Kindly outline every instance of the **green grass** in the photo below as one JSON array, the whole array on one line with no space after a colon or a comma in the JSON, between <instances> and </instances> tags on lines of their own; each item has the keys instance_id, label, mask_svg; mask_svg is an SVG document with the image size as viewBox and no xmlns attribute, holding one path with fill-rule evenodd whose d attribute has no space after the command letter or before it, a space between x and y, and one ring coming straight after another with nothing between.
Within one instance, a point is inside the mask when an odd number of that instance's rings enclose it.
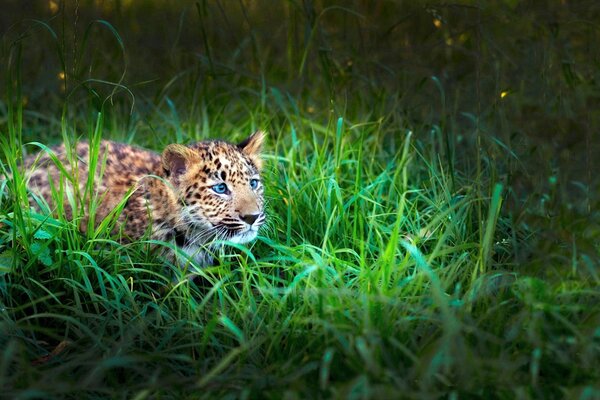
<instances>
[{"instance_id":1,"label":"green grass","mask_svg":"<svg viewBox=\"0 0 600 400\"><path fill-rule=\"evenodd\" d=\"M580 62L569 83L561 83L564 70L549 69L536 81L526 81L540 71L525 64L521 90L509 70L516 49L507 45L490 15L518 13L507 4L482 9L481 41L465 39L464 49L492 55L475 65L450 49L432 48L451 72L466 66L470 78L455 84L408 67L388 81L382 70L395 68L394 62L355 43L382 40L359 21L376 19L389 35L394 13L355 6L326 8L327 4L281 2L286 28L264 33L264 13L247 4L214 6L202 1L177 10L166 9L156 0L136 9L120 3L99 22L94 20L92 3L83 3L80 11L67 7L56 15L4 32L2 63L6 68L0 120L0 161L13 178L0 184L0 388L6 398L541 398L597 398L600 394L600 323L598 194L595 177L587 173L597 148L590 140L585 151L570 146L553 160L551 149L520 133L537 128L546 107L574 118L596 85ZM174 278L173 268L154 254L148 240L123 245L111 236L109 219L84 235L58 209L29 209L21 157L62 141L112 139L161 151L168 143L220 138L236 141L259 127L268 131L264 174L269 220L255 244L231 247L195 281ZM403 5L433 29L430 18L457 19L440 38L461 38L455 29L471 26L455 9ZM148 21L165 16L172 40L140 39L137 15ZM40 54L67 77L41 82L28 63ZM537 98L529 82L560 89L562 100ZM515 25L525 45L538 46L528 25ZM171 50L138 56L144 44L160 45ZM417 36L425 48L433 34L417 24ZM551 45L538 47L547 60L559 56ZM520 21L530 21L536 10L524 9ZM563 40L543 35L546 45ZM352 68L340 48L352 53ZM84 201L96 202L85 187ZM598 34L591 29L584 38L590 41ZM493 88L494 100L486 100L487 89ZM196 59L187 52L200 45ZM334 36L341 25L346 39ZM508 58L494 59L496 49ZM582 52L569 54L579 63ZM499 103L498 92L510 89ZM595 128L595 113L586 122Z\"/></svg>"}]
</instances>

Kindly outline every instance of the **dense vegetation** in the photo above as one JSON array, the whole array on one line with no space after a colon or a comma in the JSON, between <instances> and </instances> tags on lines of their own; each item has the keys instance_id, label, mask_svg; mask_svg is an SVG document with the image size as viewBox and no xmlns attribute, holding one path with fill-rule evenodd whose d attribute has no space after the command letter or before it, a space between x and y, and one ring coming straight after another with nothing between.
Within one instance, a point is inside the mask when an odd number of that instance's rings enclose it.
<instances>
[{"instance_id":1,"label":"dense vegetation","mask_svg":"<svg viewBox=\"0 0 600 400\"><path fill-rule=\"evenodd\" d=\"M13 177L0 183L0 397L15 398L389 398L600 398L600 230L598 170L600 118L600 5L593 1L419 3L412 1L200 1L194 2L57 0L25 2L5 0L0 18L2 81L0 85L0 167ZM258 240L249 246L232 246L194 282L154 255L147 240L125 245L109 235L109 220L85 235L57 209L29 209L25 179L19 167L23 157L65 140L110 138L159 151L171 142L188 143L209 138L240 139L259 127L269 132L265 155L269 221Z\"/></svg>"}]
</instances>

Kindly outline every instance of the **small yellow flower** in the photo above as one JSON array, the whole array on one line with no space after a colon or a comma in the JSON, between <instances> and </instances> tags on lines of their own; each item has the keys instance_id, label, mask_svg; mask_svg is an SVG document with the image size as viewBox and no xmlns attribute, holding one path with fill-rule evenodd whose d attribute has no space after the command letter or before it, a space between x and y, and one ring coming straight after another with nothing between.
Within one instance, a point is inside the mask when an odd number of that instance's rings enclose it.
<instances>
[{"instance_id":1,"label":"small yellow flower","mask_svg":"<svg viewBox=\"0 0 600 400\"><path fill-rule=\"evenodd\" d=\"M502 91L500 94L500 98L502 98L506 97L509 93L508 91Z\"/></svg>"},{"instance_id":2,"label":"small yellow flower","mask_svg":"<svg viewBox=\"0 0 600 400\"><path fill-rule=\"evenodd\" d=\"M52 12L50 13L55 13L58 11L59 7L57 2L52 0L50 0L48 4L49 10Z\"/></svg>"},{"instance_id":3,"label":"small yellow flower","mask_svg":"<svg viewBox=\"0 0 600 400\"><path fill-rule=\"evenodd\" d=\"M439 19L434 19L433 22L434 26L439 29L442 25L442 21Z\"/></svg>"},{"instance_id":4,"label":"small yellow flower","mask_svg":"<svg viewBox=\"0 0 600 400\"><path fill-rule=\"evenodd\" d=\"M64 71L60 71L62 72L59 72L58 77L60 80L65 80L66 75L65 75Z\"/></svg>"},{"instance_id":5,"label":"small yellow flower","mask_svg":"<svg viewBox=\"0 0 600 400\"><path fill-rule=\"evenodd\" d=\"M290 205L289 204L289 203L286 197L283 197L283 192L280 190L278 190L278 192L282 198L283 201L286 206Z\"/></svg>"}]
</instances>

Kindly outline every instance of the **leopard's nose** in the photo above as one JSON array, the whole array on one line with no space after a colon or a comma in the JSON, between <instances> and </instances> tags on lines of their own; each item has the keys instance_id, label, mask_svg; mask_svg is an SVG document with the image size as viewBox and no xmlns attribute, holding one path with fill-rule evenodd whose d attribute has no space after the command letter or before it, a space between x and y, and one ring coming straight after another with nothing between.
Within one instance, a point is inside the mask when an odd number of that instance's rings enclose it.
<instances>
[{"instance_id":1,"label":"leopard's nose","mask_svg":"<svg viewBox=\"0 0 600 400\"><path fill-rule=\"evenodd\" d=\"M257 220L260 215L261 214L246 214L244 215L240 214L240 219L250 225L251 225Z\"/></svg>"}]
</instances>

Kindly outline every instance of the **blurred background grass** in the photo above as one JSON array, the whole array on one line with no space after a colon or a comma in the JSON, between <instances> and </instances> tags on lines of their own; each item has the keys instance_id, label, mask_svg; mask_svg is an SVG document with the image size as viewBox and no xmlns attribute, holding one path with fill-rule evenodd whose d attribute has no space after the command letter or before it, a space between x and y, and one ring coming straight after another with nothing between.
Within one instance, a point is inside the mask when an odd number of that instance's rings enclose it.
<instances>
[{"instance_id":1,"label":"blurred background grass","mask_svg":"<svg viewBox=\"0 0 600 400\"><path fill-rule=\"evenodd\" d=\"M435 3L408 1L121 1L3 1L0 17L4 78L0 82L0 133L16 143L59 143L63 134L86 137L95 127L101 110L103 136L159 150L172 141L187 142L209 138L239 139L258 126L269 130L267 181L270 185L271 224L257 248L257 265L244 258L230 260L233 272L207 272L208 288L178 287L161 301L159 286L168 284L142 246L125 249L129 262L112 256L55 223L58 240L46 246L65 250L65 258L42 260L51 253L30 248L41 236L12 221L13 202L2 203L8 230L2 244L11 250L11 273L2 275L4 341L0 373L12 396L32 397L79 391L98 396L115 394L121 381L130 385L129 395L179 397L200 385L208 395L263 397L358 397L467 395L508 397L597 396L600 326L598 302L599 191L598 158L600 52L594 51L600 37L600 5L593 1L514 1ZM31 367L30 362L70 338L69 330L77 330L76 350L48 366ZM61 264L95 265L93 280L61 271ZM19 227L31 241L11 237ZM71 258L79 250L94 260ZM5 149L3 161L20 155Z\"/></svg>"}]
</instances>

